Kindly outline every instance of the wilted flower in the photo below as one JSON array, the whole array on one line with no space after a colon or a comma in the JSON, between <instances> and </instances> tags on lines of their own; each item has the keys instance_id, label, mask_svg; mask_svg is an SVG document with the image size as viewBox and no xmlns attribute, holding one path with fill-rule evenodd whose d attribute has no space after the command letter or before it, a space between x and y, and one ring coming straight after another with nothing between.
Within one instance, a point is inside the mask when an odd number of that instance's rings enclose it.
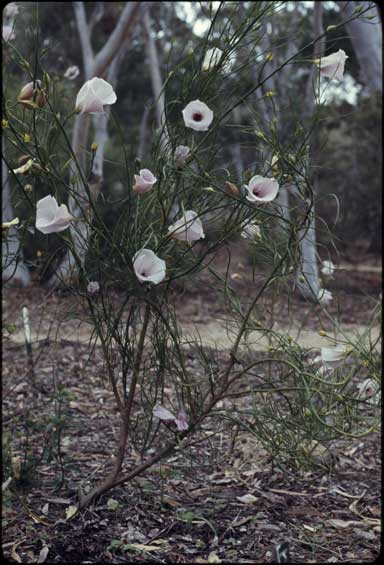
<instances>
[{"instance_id":1,"label":"wilted flower","mask_svg":"<svg viewBox=\"0 0 384 565\"><path fill-rule=\"evenodd\" d=\"M327 77L332 79L333 78L340 80L343 78L345 62L348 57L342 48L338 50L340 51L330 54L329 56L323 57L318 61L316 61L319 67L321 76Z\"/></svg>"},{"instance_id":2,"label":"wilted flower","mask_svg":"<svg viewBox=\"0 0 384 565\"><path fill-rule=\"evenodd\" d=\"M181 166L185 164L188 160L191 154L190 149L188 146L180 145L178 146L177 146L174 153L174 157L175 163L177 166Z\"/></svg>"},{"instance_id":3,"label":"wilted flower","mask_svg":"<svg viewBox=\"0 0 384 565\"><path fill-rule=\"evenodd\" d=\"M79 68L77 65L73 65L73 66L68 67L64 74L64 78L66 78L70 80L74 80L75 79L79 76L80 72Z\"/></svg>"},{"instance_id":4,"label":"wilted flower","mask_svg":"<svg viewBox=\"0 0 384 565\"><path fill-rule=\"evenodd\" d=\"M322 266L321 271L325 276L332 277L335 270L335 265L331 262L333 261L325 260L322 262Z\"/></svg>"},{"instance_id":5,"label":"wilted flower","mask_svg":"<svg viewBox=\"0 0 384 565\"><path fill-rule=\"evenodd\" d=\"M325 305L331 302L333 298L333 296L331 292L325 289L320 288L318 292L318 296L317 297L320 303L320 304Z\"/></svg>"},{"instance_id":6,"label":"wilted flower","mask_svg":"<svg viewBox=\"0 0 384 565\"><path fill-rule=\"evenodd\" d=\"M229 181L225 181L226 188L228 193L233 195L236 196L239 194L239 190L237 186L233 183Z\"/></svg>"},{"instance_id":7,"label":"wilted flower","mask_svg":"<svg viewBox=\"0 0 384 565\"><path fill-rule=\"evenodd\" d=\"M95 295L99 292L100 288L99 283L96 281L90 281L87 286L87 292L91 295Z\"/></svg>"},{"instance_id":8,"label":"wilted flower","mask_svg":"<svg viewBox=\"0 0 384 565\"><path fill-rule=\"evenodd\" d=\"M166 265L165 261L159 258L152 250L146 249L142 249L135 254L133 258L133 267L136 275L140 282L151 282L158 285L166 276Z\"/></svg>"},{"instance_id":9,"label":"wilted flower","mask_svg":"<svg viewBox=\"0 0 384 565\"><path fill-rule=\"evenodd\" d=\"M279 188L279 184L275 179L263 177L259 175L255 175L250 179L249 184L244 186L248 192L246 199L251 202L269 202L275 199L278 193Z\"/></svg>"},{"instance_id":10,"label":"wilted flower","mask_svg":"<svg viewBox=\"0 0 384 565\"><path fill-rule=\"evenodd\" d=\"M176 424L178 431L183 431L188 429L188 423L187 416L184 410L180 410L177 417L176 417L167 409L160 405L156 405L153 410L153 415L161 420L168 421L172 421Z\"/></svg>"},{"instance_id":11,"label":"wilted flower","mask_svg":"<svg viewBox=\"0 0 384 565\"><path fill-rule=\"evenodd\" d=\"M151 190L153 186L157 181L157 179L150 170L146 169L142 169L139 171L139 175L134 174L135 183L133 187L133 192L140 194L145 193Z\"/></svg>"},{"instance_id":12,"label":"wilted flower","mask_svg":"<svg viewBox=\"0 0 384 565\"><path fill-rule=\"evenodd\" d=\"M243 229L243 230L240 234L242 238L247 239L253 239L261 237L261 234L260 227L256 224L247 220L245 220L241 225Z\"/></svg>"},{"instance_id":13,"label":"wilted flower","mask_svg":"<svg viewBox=\"0 0 384 565\"><path fill-rule=\"evenodd\" d=\"M198 100L194 100L187 104L187 105L182 112L184 121L186 127L193 129L197 131L207 131L213 119L213 113L208 106L204 103Z\"/></svg>"},{"instance_id":14,"label":"wilted flower","mask_svg":"<svg viewBox=\"0 0 384 565\"><path fill-rule=\"evenodd\" d=\"M19 167L15 169L13 169L13 173L16 174L25 174L32 170L31 169L34 163L33 159L32 158L28 158L26 162Z\"/></svg>"},{"instance_id":15,"label":"wilted flower","mask_svg":"<svg viewBox=\"0 0 384 565\"><path fill-rule=\"evenodd\" d=\"M59 207L54 196L49 195L37 202L36 219L36 228L44 234L56 233L63 231L68 228L73 217L68 211L67 207L64 203Z\"/></svg>"},{"instance_id":16,"label":"wilted flower","mask_svg":"<svg viewBox=\"0 0 384 565\"><path fill-rule=\"evenodd\" d=\"M223 55L223 52L218 48L211 48L206 52L203 63L202 68L203 71L209 71L215 68L219 65ZM231 62L227 59L222 66L220 70L224 72L229 72L231 68Z\"/></svg>"},{"instance_id":17,"label":"wilted flower","mask_svg":"<svg viewBox=\"0 0 384 565\"><path fill-rule=\"evenodd\" d=\"M2 26L2 39L6 42L7 42L14 39L15 37L15 33L12 25L4 24Z\"/></svg>"},{"instance_id":18,"label":"wilted flower","mask_svg":"<svg viewBox=\"0 0 384 565\"><path fill-rule=\"evenodd\" d=\"M203 229L202 223L196 212L189 210L184 212L183 217L175 222L173 225L168 228L168 232L170 236L177 240L184 241L193 242L205 237Z\"/></svg>"},{"instance_id":19,"label":"wilted flower","mask_svg":"<svg viewBox=\"0 0 384 565\"><path fill-rule=\"evenodd\" d=\"M371 378L368 378L361 383L357 386L358 390L358 397L361 399L367 400L368 403L374 404L379 402L380 396L378 396L380 389L378 382ZM373 398L377 396L377 397L378 398Z\"/></svg>"},{"instance_id":20,"label":"wilted flower","mask_svg":"<svg viewBox=\"0 0 384 565\"><path fill-rule=\"evenodd\" d=\"M110 105L116 103L117 97L112 86L108 82L101 78L97 77L94 77L87 81L81 88L76 99L76 108L79 109L81 113L104 113L104 105Z\"/></svg>"},{"instance_id":21,"label":"wilted flower","mask_svg":"<svg viewBox=\"0 0 384 565\"><path fill-rule=\"evenodd\" d=\"M27 108L33 108L35 103L40 107L44 107L46 100L45 93L42 88L42 84L40 80L36 80L26 84L21 90L18 97L18 102L22 104Z\"/></svg>"}]
</instances>

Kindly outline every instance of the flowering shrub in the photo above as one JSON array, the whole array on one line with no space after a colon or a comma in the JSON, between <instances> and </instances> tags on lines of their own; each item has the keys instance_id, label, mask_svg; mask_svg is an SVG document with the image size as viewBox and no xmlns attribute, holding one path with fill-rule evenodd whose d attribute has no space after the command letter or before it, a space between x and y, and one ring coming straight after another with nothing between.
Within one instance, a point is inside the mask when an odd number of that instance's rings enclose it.
<instances>
[{"instance_id":1,"label":"flowering shrub","mask_svg":"<svg viewBox=\"0 0 384 565\"><path fill-rule=\"evenodd\" d=\"M167 78L164 89L165 105L163 129L154 133L151 147L140 161L128 158L123 136L119 145L122 155L119 162L127 189L116 206L113 221L107 226L102 213L97 183L91 173L98 151L98 138L89 146L84 165L69 141L67 127L74 115L85 123L119 101L112 85L100 77L92 77L80 89L70 111L63 115L54 107L57 100L49 75L37 80L31 73L31 81L21 89L17 107L8 105L5 117L12 126L8 131L10 140L28 160L8 168L14 182L19 184L33 214L18 220L27 229L34 225L43 235L56 234L69 251L71 274L78 278L77 294L84 299L104 356L108 385L113 393L121 430L112 471L89 492L80 492L79 503L83 507L111 488L128 481L176 450L187 449L194 434L200 434L206 420L217 419L218 429L227 422L246 426L273 455L279 456L280 437L286 437L284 456L316 428L316 438L325 441L344 432L340 421L348 416L348 401L357 406L362 393L357 390L344 392L346 377L339 371L345 356L337 349L321 352L320 363L332 373L332 382L327 383L322 372L306 359L306 354L294 340L258 320L260 298L267 289L293 284L296 271L300 269L300 241L308 231L314 193L306 166L308 133L301 128L292 137L290 152L280 148L271 123L270 136L259 132L269 156L248 170L231 173L217 154L221 135L235 109L251 101L261 88L263 80L239 94L227 95L226 74L232 51L244 49L251 39L257 39L262 15L257 8L251 9L242 33L234 33L229 42L223 42L223 50L205 45L195 71L186 76L182 63ZM232 344L224 362L209 359L201 341L183 337L172 300L172 288L181 280L195 280L209 272L216 282L215 291L221 292L233 333ZM236 292L226 274L217 273L211 265L213 255L237 235L265 248L269 266L244 301ZM311 61L323 76L341 79L346 55ZM281 192L292 186L304 212L288 220L278 200ZM271 355L267 358L247 359L252 350L247 340L252 331L268 337ZM20 180L20 174L32 181L37 177L47 194L42 199L31 198ZM143 461L127 473L122 472L125 453L131 444L140 452ZM234 401L244 395L252 397L254 409L248 417ZM324 308L333 299L330 291L320 288L317 294L318 306ZM276 223L284 233L285 246L279 249L273 232ZM200 370L188 366L187 359L192 347ZM34 141L29 145L17 131L21 124ZM263 55L262 63L253 54L252 64L267 65L272 59ZM78 71L69 68L64 75L71 81ZM332 275L331 263L323 266L323 275ZM353 421L348 420L348 433L353 434ZM29 118L22 113L25 105L31 110ZM271 77L285 67L287 63L269 73ZM346 380L351 383L356 374L351 371ZM68 204L57 205L69 194Z\"/></svg>"}]
</instances>

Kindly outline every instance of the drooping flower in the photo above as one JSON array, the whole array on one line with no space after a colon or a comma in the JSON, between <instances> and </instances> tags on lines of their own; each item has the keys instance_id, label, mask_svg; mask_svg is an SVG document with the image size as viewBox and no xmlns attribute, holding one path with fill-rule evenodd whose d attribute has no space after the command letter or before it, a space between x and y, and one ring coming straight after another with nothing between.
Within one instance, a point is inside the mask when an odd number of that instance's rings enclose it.
<instances>
[{"instance_id":1,"label":"drooping flower","mask_svg":"<svg viewBox=\"0 0 384 565\"><path fill-rule=\"evenodd\" d=\"M189 210L184 212L183 217L178 220L168 228L168 232L171 237L178 240L191 242L196 241L205 237L203 229L202 223L196 212Z\"/></svg>"},{"instance_id":2,"label":"drooping flower","mask_svg":"<svg viewBox=\"0 0 384 565\"><path fill-rule=\"evenodd\" d=\"M98 293L100 289L99 283L96 281L90 281L87 286L87 291L90 295L94 296L94 295L98 294Z\"/></svg>"},{"instance_id":3,"label":"drooping flower","mask_svg":"<svg viewBox=\"0 0 384 565\"><path fill-rule=\"evenodd\" d=\"M214 116L213 112L205 103L198 100L194 100L187 104L182 113L184 121L186 127L193 129L197 131L207 131L212 121Z\"/></svg>"},{"instance_id":4,"label":"drooping flower","mask_svg":"<svg viewBox=\"0 0 384 565\"><path fill-rule=\"evenodd\" d=\"M279 188L279 184L275 179L263 177L259 175L255 175L250 179L249 184L244 186L248 192L246 199L251 202L269 202L275 199L278 193Z\"/></svg>"},{"instance_id":5,"label":"drooping flower","mask_svg":"<svg viewBox=\"0 0 384 565\"><path fill-rule=\"evenodd\" d=\"M371 378L368 378L362 382L357 385L358 391L358 398L362 399L367 400L367 402L371 404L375 404L380 402L380 387L377 381Z\"/></svg>"},{"instance_id":6,"label":"drooping flower","mask_svg":"<svg viewBox=\"0 0 384 565\"><path fill-rule=\"evenodd\" d=\"M176 417L167 409L160 405L156 405L153 410L153 415L161 420L173 422L176 424L178 431L182 431L187 430L189 426L188 423L187 416L184 410L180 410L177 417Z\"/></svg>"},{"instance_id":7,"label":"drooping flower","mask_svg":"<svg viewBox=\"0 0 384 565\"><path fill-rule=\"evenodd\" d=\"M27 83L20 91L18 98L18 102L23 105L27 108L32 108L34 102L40 107L44 107L46 100L45 93L42 87L41 81L37 79L37 80Z\"/></svg>"},{"instance_id":8,"label":"drooping flower","mask_svg":"<svg viewBox=\"0 0 384 565\"><path fill-rule=\"evenodd\" d=\"M322 266L321 270L322 274L331 278L333 276L335 269L335 267L331 260L325 260L322 262Z\"/></svg>"},{"instance_id":9,"label":"drooping flower","mask_svg":"<svg viewBox=\"0 0 384 565\"><path fill-rule=\"evenodd\" d=\"M15 37L15 33L12 25L4 24L2 26L2 39L6 42L13 40Z\"/></svg>"},{"instance_id":10,"label":"drooping flower","mask_svg":"<svg viewBox=\"0 0 384 565\"><path fill-rule=\"evenodd\" d=\"M261 237L261 234L260 227L256 224L247 220L245 220L241 225L243 229L241 233L240 234L242 238L247 239L251 239L253 240Z\"/></svg>"},{"instance_id":11,"label":"drooping flower","mask_svg":"<svg viewBox=\"0 0 384 565\"><path fill-rule=\"evenodd\" d=\"M210 71L214 69L219 65L223 55L223 52L218 48L211 48L206 52L202 66L202 71ZM231 62L227 59L222 66L220 70L226 73L230 71L231 67Z\"/></svg>"},{"instance_id":12,"label":"drooping flower","mask_svg":"<svg viewBox=\"0 0 384 565\"><path fill-rule=\"evenodd\" d=\"M166 265L165 261L159 258L152 250L144 248L136 253L133 258L133 265L135 273L140 282L151 282L155 284L158 284L163 281L166 275Z\"/></svg>"},{"instance_id":13,"label":"drooping flower","mask_svg":"<svg viewBox=\"0 0 384 565\"><path fill-rule=\"evenodd\" d=\"M74 80L79 76L80 72L79 68L77 65L73 65L73 66L68 67L64 74L64 78L66 78L70 80Z\"/></svg>"},{"instance_id":14,"label":"drooping flower","mask_svg":"<svg viewBox=\"0 0 384 565\"><path fill-rule=\"evenodd\" d=\"M134 174L135 183L133 187L133 191L138 194L142 194L147 192L151 190L153 186L157 181L157 179L149 169L142 169L139 171L139 175Z\"/></svg>"},{"instance_id":15,"label":"drooping flower","mask_svg":"<svg viewBox=\"0 0 384 565\"><path fill-rule=\"evenodd\" d=\"M69 227L70 223L73 219L73 215L69 214L66 204L58 205L55 197L49 195L37 202L36 219L36 229L45 234L57 233L63 231Z\"/></svg>"},{"instance_id":16,"label":"drooping flower","mask_svg":"<svg viewBox=\"0 0 384 565\"><path fill-rule=\"evenodd\" d=\"M331 79L335 78L339 80L343 78L345 62L348 57L342 48L338 51L320 59L317 63L319 67L321 76L327 77Z\"/></svg>"},{"instance_id":17,"label":"drooping flower","mask_svg":"<svg viewBox=\"0 0 384 565\"><path fill-rule=\"evenodd\" d=\"M82 113L104 113L104 105L111 105L115 103L117 99L117 97L112 85L103 79L98 77L94 77L89 80L83 85L78 93L76 100L76 108Z\"/></svg>"},{"instance_id":18,"label":"drooping flower","mask_svg":"<svg viewBox=\"0 0 384 565\"><path fill-rule=\"evenodd\" d=\"M318 296L317 297L320 303L320 304L325 305L329 304L333 299L333 296L331 292L325 289L320 288L318 292Z\"/></svg>"},{"instance_id":19,"label":"drooping flower","mask_svg":"<svg viewBox=\"0 0 384 565\"><path fill-rule=\"evenodd\" d=\"M190 149L188 146L180 145L178 146L177 146L175 150L174 155L175 164L178 166L183 166L188 160L191 154Z\"/></svg>"}]
</instances>

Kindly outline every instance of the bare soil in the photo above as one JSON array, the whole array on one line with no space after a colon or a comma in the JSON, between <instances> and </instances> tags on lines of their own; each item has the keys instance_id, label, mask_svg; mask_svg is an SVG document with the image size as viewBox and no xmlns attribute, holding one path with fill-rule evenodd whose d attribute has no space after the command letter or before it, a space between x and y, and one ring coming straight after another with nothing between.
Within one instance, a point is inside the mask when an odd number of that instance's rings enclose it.
<instances>
[{"instance_id":1,"label":"bare soil","mask_svg":"<svg viewBox=\"0 0 384 565\"><path fill-rule=\"evenodd\" d=\"M3 322L15 325L14 332L3 342L3 483L10 473L14 476L3 492L3 555L10 561L22 563L113 563L142 562L167 563L271 563L273 546L288 541L292 563L358 563L375 561L380 551L381 513L381 470L380 437L378 432L353 440L337 440L332 447L332 463L325 468L301 469L277 466L255 438L241 432L234 446L230 435L223 434L211 449L198 445L188 453L176 455L148 470L143 476L104 495L93 507L71 515L80 482L94 484L111 463L111 446L115 445L117 421L112 394L103 384L103 361L100 348L96 346L91 355L88 344L91 328L86 324L84 307L76 299L36 287L29 289L3 289ZM340 321L339 333L352 336L363 332L381 291L381 266L372 260L359 269L346 265L327 286L336 296L328 311ZM216 344L224 360L230 343L221 320L225 314L225 305L216 301L216 293L208 280L203 293L192 288L175 289L175 303L181 315L185 333L199 331L210 345ZM259 314L265 309L273 317L274 327L289 333L305 346L318 348L326 344L317 332L322 329L331 332L331 323L320 307L314 307L294 294L289 301L267 295ZM24 342L21 309L26 304L29 309L32 328L35 378L31 378ZM239 293L247 294L251 281L245 259L239 256L230 277ZM125 471L140 460L140 452L130 445L125 462ZM253 335L255 352L261 352L267 344ZM238 499L246 494L254 495L253 503Z\"/></svg>"}]
</instances>

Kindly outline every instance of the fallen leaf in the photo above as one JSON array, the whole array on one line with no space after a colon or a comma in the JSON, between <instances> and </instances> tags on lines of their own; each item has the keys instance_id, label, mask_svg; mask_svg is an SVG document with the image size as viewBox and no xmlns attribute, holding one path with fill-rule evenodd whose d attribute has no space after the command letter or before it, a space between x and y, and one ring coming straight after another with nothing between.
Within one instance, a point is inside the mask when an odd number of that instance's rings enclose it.
<instances>
[{"instance_id":1,"label":"fallen leaf","mask_svg":"<svg viewBox=\"0 0 384 565\"><path fill-rule=\"evenodd\" d=\"M337 529L342 529L346 528L351 527L351 521L346 521L338 519L330 519L326 521L326 524L333 527Z\"/></svg>"},{"instance_id":2,"label":"fallen leaf","mask_svg":"<svg viewBox=\"0 0 384 565\"><path fill-rule=\"evenodd\" d=\"M215 552L211 552L208 557L208 563L221 563L221 561L217 554Z\"/></svg>"},{"instance_id":3,"label":"fallen leaf","mask_svg":"<svg viewBox=\"0 0 384 565\"><path fill-rule=\"evenodd\" d=\"M237 500L246 504L252 504L254 503L259 499L254 496L255 495L249 494L244 494L246 495L236 497Z\"/></svg>"},{"instance_id":4,"label":"fallen leaf","mask_svg":"<svg viewBox=\"0 0 384 565\"><path fill-rule=\"evenodd\" d=\"M74 517L76 514L78 510L78 508L79 507L72 505L67 508L66 509L66 520L68 520Z\"/></svg>"},{"instance_id":5,"label":"fallen leaf","mask_svg":"<svg viewBox=\"0 0 384 565\"><path fill-rule=\"evenodd\" d=\"M107 502L107 509L115 511L119 506L119 502L116 500L112 498L109 498Z\"/></svg>"},{"instance_id":6,"label":"fallen leaf","mask_svg":"<svg viewBox=\"0 0 384 565\"><path fill-rule=\"evenodd\" d=\"M133 543L135 544L128 544L124 545L124 549L128 550L132 549L136 551L158 551L160 547L153 545L137 544Z\"/></svg>"},{"instance_id":7,"label":"fallen leaf","mask_svg":"<svg viewBox=\"0 0 384 565\"><path fill-rule=\"evenodd\" d=\"M38 558L37 563L41 563L45 562L49 552L49 548L46 544L41 550Z\"/></svg>"}]
</instances>

